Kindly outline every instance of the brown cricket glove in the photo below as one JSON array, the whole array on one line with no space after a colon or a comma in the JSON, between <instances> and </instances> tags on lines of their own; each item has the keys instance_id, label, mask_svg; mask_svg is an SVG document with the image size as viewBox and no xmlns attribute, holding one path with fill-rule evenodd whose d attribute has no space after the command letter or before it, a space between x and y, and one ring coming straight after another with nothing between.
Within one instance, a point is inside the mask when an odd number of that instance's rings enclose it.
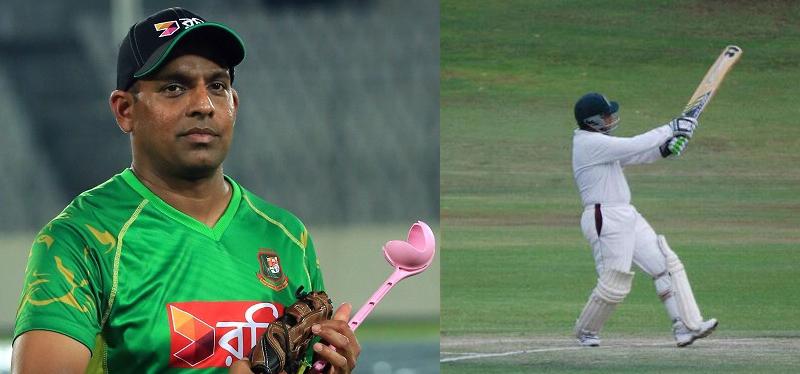
<instances>
[{"instance_id":1,"label":"brown cricket glove","mask_svg":"<svg viewBox=\"0 0 800 374\"><path fill-rule=\"evenodd\" d=\"M304 360L307 349L311 340L314 336L311 330L312 325L331 319L333 312L333 307L331 301L325 292L316 292L304 293L302 286L297 291L297 302L284 310L284 315L276 321L269 324L266 331L258 340L250 355L251 370L255 373L277 374L282 372L295 373Z\"/></svg>"}]
</instances>

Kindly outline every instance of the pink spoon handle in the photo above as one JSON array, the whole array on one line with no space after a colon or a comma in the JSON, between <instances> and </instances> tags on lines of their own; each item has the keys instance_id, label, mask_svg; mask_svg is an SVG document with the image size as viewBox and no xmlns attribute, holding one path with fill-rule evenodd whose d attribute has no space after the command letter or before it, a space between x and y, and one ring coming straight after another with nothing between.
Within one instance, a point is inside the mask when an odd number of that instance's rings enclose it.
<instances>
[{"instance_id":1,"label":"pink spoon handle","mask_svg":"<svg viewBox=\"0 0 800 374\"><path fill-rule=\"evenodd\" d=\"M359 310L348 323L350 329L355 331L358 327L387 293L394 286L401 280L410 276L418 274L428 268L432 261L435 253L435 238L429 226L422 221L418 221L410 228L406 241L393 240L386 243L383 247L384 258L396 269L390 276L378 289ZM311 373L320 373L328 364L322 359L313 364ZM329 345L329 348L335 351L335 347Z\"/></svg>"},{"instance_id":2,"label":"pink spoon handle","mask_svg":"<svg viewBox=\"0 0 800 374\"><path fill-rule=\"evenodd\" d=\"M409 276L409 272L397 268L390 276L378 289L359 310L352 318L349 323L351 330L355 331L362 322L389 291L389 290L401 280Z\"/></svg>"},{"instance_id":3,"label":"pink spoon handle","mask_svg":"<svg viewBox=\"0 0 800 374\"><path fill-rule=\"evenodd\" d=\"M348 324L351 330L355 331L358 327L374 308L390 290L393 287L401 280L413 274L409 272L401 269L396 269L349 321ZM314 372L321 372L327 364L327 362L323 360L317 360L313 366ZM327 346L334 351L337 349L331 345Z\"/></svg>"}]
</instances>

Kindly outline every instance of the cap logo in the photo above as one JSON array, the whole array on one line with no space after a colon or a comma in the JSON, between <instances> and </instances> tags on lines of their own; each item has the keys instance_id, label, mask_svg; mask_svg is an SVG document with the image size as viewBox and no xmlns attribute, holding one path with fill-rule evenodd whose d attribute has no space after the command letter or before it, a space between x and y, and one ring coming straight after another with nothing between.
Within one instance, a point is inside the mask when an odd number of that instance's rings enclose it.
<instances>
[{"instance_id":1,"label":"cap logo","mask_svg":"<svg viewBox=\"0 0 800 374\"><path fill-rule=\"evenodd\" d=\"M163 31L159 36L159 38L169 36L175 33L180 27L177 21L169 21L165 22L162 22L154 24L155 30L158 31Z\"/></svg>"},{"instance_id":2,"label":"cap logo","mask_svg":"<svg viewBox=\"0 0 800 374\"><path fill-rule=\"evenodd\" d=\"M154 24L155 30L163 32L158 37L166 37L172 35L180 29L180 25L182 25L187 29L204 22L203 20L195 17L191 18L181 18L177 21L170 21L162 22Z\"/></svg>"},{"instance_id":3,"label":"cap logo","mask_svg":"<svg viewBox=\"0 0 800 374\"><path fill-rule=\"evenodd\" d=\"M203 19L198 18L194 17L192 18L180 18L179 20L182 25L187 29L199 24L204 23Z\"/></svg>"}]
</instances>

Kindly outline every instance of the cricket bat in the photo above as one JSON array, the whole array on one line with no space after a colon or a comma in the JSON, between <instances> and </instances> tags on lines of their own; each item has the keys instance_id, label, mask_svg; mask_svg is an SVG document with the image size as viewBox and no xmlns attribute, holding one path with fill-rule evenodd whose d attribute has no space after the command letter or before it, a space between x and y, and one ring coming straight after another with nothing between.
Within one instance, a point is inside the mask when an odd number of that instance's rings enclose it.
<instances>
[{"instance_id":1,"label":"cricket bat","mask_svg":"<svg viewBox=\"0 0 800 374\"><path fill-rule=\"evenodd\" d=\"M701 115L704 109L716 93L722 81L733 66L739 59L742 53L742 49L735 45L731 45L726 47L708 71L685 107L682 115L692 117L696 119Z\"/></svg>"}]
</instances>

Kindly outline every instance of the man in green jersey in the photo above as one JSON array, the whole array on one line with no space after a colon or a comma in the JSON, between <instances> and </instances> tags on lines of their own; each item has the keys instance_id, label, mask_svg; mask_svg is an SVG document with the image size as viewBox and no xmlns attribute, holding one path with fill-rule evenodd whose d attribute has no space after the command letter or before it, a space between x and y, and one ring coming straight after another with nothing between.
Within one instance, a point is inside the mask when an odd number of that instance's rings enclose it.
<instances>
[{"instance_id":1,"label":"man in green jersey","mask_svg":"<svg viewBox=\"0 0 800 374\"><path fill-rule=\"evenodd\" d=\"M182 8L167 8L133 25L119 49L117 86L109 102L121 130L131 135L132 167L79 196L39 232L32 247L16 321L12 371L25 372L251 372L244 359L268 324L282 315L283 309L295 302L297 289L324 290L314 246L304 226L294 215L260 199L223 174L222 164L231 142L238 105L238 94L231 86L235 66L245 58L241 38L225 25L209 22ZM312 331L334 348L316 342L307 359L324 359L331 363L330 372L349 373L354 367L361 347L346 323L352 307L345 303L335 313L333 319L315 326Z\"/></svg>"}]
</instances>

